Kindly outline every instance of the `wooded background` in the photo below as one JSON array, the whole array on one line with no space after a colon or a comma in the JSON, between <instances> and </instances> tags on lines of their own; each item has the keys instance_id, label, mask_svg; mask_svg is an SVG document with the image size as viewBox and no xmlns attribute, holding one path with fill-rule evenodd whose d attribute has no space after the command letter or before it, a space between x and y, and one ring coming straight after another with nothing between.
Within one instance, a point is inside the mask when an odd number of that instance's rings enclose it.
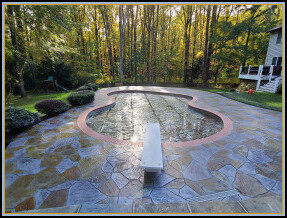
<instances>
[{"instance_id":1,"label":"wooded background","mask_svg":"<svg viewBox=\"0 0 287 218\"><path fill-rule=\"evenodd\" d=\"M250 64L255 65L264 64L269 41L269 35L266 31L282 23L282 5L5 5L5 93L20 93L22 97L26 97L26 90L39 91L41 87L41 82L50 76L54 76L59 84L69 89L74 88L89 82L94 82L100 84L113 84L118 81L127 84L141 84L178 83L190 86L217 87L227 85L231 87L238 85L238 73L240 65L246 66Z\"/></svg>"}]
</instances>

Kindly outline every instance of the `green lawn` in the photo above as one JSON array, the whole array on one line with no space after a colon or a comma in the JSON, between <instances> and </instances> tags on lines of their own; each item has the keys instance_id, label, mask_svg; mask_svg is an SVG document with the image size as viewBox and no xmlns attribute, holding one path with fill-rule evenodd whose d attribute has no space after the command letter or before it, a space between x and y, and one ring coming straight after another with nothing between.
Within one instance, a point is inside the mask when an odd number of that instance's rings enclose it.
<instances>
[{"instance_id":1,"label":"green lawn","mask_svg":"<svg viewBox=\"0 0 287 218\"><path fill-rule=\"evenodd\" d=\"M244 103L255 106L264 108L278 111L282 111L282 95L280 94L265 92L256 92L255 90L253 94L248 94L247 92L241 93L234 92L230 92L230 89L214 89L207 88L205 89L200 89L198 90L213 92L211 93L216 93L231 99Z\"/></svg>"},{"instance_id":2,"label":"green lawn","mask_svg":"<svg viewBox=\"0 0 287 218\"><path fill-rule=\"evenodd\" d=\"M282 111L282 95L280 94L265 92L256 92L255 90L253 94L244 93L230 92L231 89L226 89L206 88L192 88L195 89L203 91L206 91L219 94L226 97L240 102L259 107L278 111Z\"/></svg>"},{"instance_id":3,"label":"green lawn","mask_svg":"<svg viewBox=\"0 0 287 218\"><path fill-rule=\"evenodd\" d=\"M256 92L256 90L253 94L243 93L231 92L227 92L219 93L219 94L237 101L241 102L255 106L264 108L278 111L282 111L282 95L280 94L264 92Z\"/></svg>"},{"instance_id":4,"label":"green lawn","mask_svg":"<svg viewBox=\"0 0 287 218\"><path fill-rule=\"evenodd\" d=\"M50 93L42 93L44 92L38 93L29 93L27 94L27 98L22 98L19 96L14 96L10 99L9 104L10 102L9 106L18 107L25 109L32 112L37 112L37 111L34 107L34 105L38 102L42 100L49 99L57 100L61 100L69 104L67 100L67 97L74 91L72 90L68 92ZM41 114L39 113L40 116L42 116L45 114Z\"/></svg>"},{"instance_id":5,"label":"green lawn","mask_svg":"<svg viewBox=\"0 0 287 218\"><path fill-rule=\"evenodd\" d=\"M215 88L193 88L191 89L196 89L202 91L206 91L214 93L223 92L228 92L232 89L228 88L223 89Z\"/></svg>"}]
</instances>

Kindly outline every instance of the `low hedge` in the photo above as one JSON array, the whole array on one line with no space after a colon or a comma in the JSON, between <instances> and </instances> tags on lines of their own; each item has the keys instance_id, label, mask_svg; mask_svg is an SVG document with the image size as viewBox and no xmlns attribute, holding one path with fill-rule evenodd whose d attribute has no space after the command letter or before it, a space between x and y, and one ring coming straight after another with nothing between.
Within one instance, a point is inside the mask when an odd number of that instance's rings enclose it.
<instances>
[{"instance_id":1,"label":"low hedge","mask_svg":"<svg viewBox=\"0 0 287 218\"><path fill-rule=\"evenodd\" d=\"M94 83L88 83L84 85L79 87L77 90L79 91L88 90L97 91L98 89L98 85Z\"/></svg>"},{"instance_id":2,"label":"low hedge","mask_svg":"<svg viewBox=\"0 0 287 218\"><path fill-rule=\"evenodd\" d=\"M14 130L22 129L31 126L38 121L39 121L39 116L37 113L33 113L24 109L20 108L12 107L7 107L5 110L5 132L8 133L12 132Z\"/></svg>"},{"instance_id":3,"label":"low hedge","mask_svg":"<svg viewBox=\"0 0 287 218\"><path fill-rule=\"evenodd\" d=\"M81 91L70 94L67 99L71 105L76 106L82 105L85 104L92 102L93 102L94 98L94 92L92 91L84 90L86 91Z\"/></svg>"},{"instance_id":4,"label":"low hedge","mask_svg":"<svg viewBox=\"0 0 287 218\"><path fill-rule=\"evenodd\" d=\"M68 110L69 109L69 105L67 105L64 101L58 100L43 100L35 104L35 109L39 112L45 114L49 116L53 116L59 114Z\"/></svg>"}]
</instances>

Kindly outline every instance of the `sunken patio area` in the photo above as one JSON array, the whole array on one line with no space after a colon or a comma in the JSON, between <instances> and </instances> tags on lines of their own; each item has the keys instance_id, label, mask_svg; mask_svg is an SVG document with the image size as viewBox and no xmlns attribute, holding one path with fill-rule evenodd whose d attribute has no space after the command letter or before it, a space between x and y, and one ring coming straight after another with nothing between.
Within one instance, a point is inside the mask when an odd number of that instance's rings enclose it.
<instances>
[{"instance_id":1,"label":"sunken patio area","mask_svg":"<svg viewBox=\"0 0 287 218\"><path fill-rule=\"evenodd\" d=\"M15 138L5 150L5 204L6 212L23 212L27 210L35 210L48 209L52 213L56 213L57 208L78 205L95 205L108 208L117 205L134 205L133 208L138 208L144 205L159 205L164 204L173 205L190 203L189 212L193 211L192 203L209 202L233 203L265 197L278 199L280 209L271 212L281 213L282 185L282 113L252 106L235 101L213 93L191 89L158 87L124 86L120 87L100 89L95 93L95 102L79 107L75 107L57 116L44 121L30 128ZM106 93L119 90L179 93L177 94L195 96L197 100L192 102L192 106L216 112L232 121L232 127L219 138L196 144L184 144L176 146L163 146L163 153L164 169L161 173L145 174L144 170L139 167L143 148L139 145L126 144L116 140L112 142L103 138L97 138L87 134L78 125L78 118L83 112L92 108L111 103ZM240 204L242 208L232 212L249 213L248 205ZM258 212L265 213L270 212L270 208L261 206ZM219 211L199 211L199 213L214 213ZM82 208L76 212L86 212L91 210ZM169 214L175 212L170 208ZM121 213L130 212L123 209ZM182 208L182 213L187 212Z\"/></svg>"}]
</instances>

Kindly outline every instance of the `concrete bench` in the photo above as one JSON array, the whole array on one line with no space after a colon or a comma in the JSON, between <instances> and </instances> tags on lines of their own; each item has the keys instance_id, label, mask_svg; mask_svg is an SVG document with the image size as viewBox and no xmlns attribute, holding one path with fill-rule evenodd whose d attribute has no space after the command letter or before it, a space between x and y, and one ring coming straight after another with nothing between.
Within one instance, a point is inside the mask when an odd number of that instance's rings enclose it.
<instances>
[{"instance_id":1,"label":"concrete bench","mask_svg":"<svg viewBox=\"0 0 287 218\"><path fill-rule=\"evenodd\" d=\"M144 144L141 163L141 168L145 169L146 172L160 172L163 168L163 164L162 149L161 144L160 125L157 123L147 123L146 125L146 129L144 139Z\"/></svg>"}]
</instances>

